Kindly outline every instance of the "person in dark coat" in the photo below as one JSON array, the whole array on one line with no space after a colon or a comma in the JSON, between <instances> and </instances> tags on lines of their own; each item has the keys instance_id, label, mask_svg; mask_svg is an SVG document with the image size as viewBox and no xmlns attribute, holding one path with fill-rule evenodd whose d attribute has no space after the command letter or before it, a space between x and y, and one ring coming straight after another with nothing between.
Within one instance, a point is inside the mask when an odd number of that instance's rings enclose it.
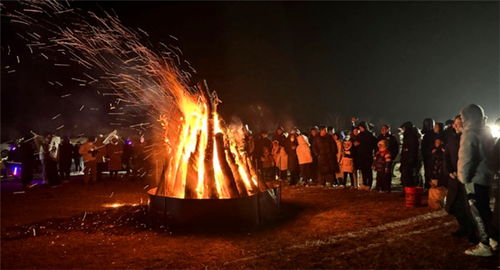
<instances>
[{"instance_id":1,"label":"person in dark coat","mask_svg":"<svg viewBox=\"0 0 500 270\"><path fill-rule=\"evenodd\" d=\"M460 116L456 116L454 121L453 128L452 127L453 133L448 136L447 143L445 146L444 169L448 176L448 184L447 186L448 190L446 198L445 210L455 217L459 226L458 230L452 233L453 236L458 237L467 237L471 243L477 243L477 241L474 230L474 226L471 219L466 213L466 202L464 185L457 179L457 171L458 153L460 142L462 123Z\"/></svg>"},{"instance_id":2,"label":"person in dark coat","mask_svg":"<svg viewBox=\"0 0 500 270\"><path fill-rule=\"evenodd\" d=\"M388 144L388 151L390 152L392 160L396 159L396 158L399 153L399 147L398 142L396 138L391 132L390 126L388 125L383 125L380 130L381 134L377 137L377 141L379 141L383 139L387 140Z\"/></svg>"},{"instance_id":3,"label":"person in dark coat","mask_svg":"<svg viewBox=\"0 0 500 270\"><path fill-rule=\"evenodd\" d=\"M372 166L373 162L374 153L376 149L377 145L377 141L374 135L370 132L366 123L362 121L358 126L360 131L359 135L359 144L356 150L358 160L359 168L361 171L364 185L371 189L373 178Z\"/></svg>"},{"instance_id":4,"label":"person in dark coat","mask_svg":"<svg viewBox=\"0 0 500 270\"><path fill-rule=\"evenodd\" d=\"M299 172L300 174L298 158L296 151L298 144L297 136L298 136L296 131L297 130L293 129L288 137L286 141L285 148L286 153L287 151L288 161L288 170L290 173L290 185L294 185L298 183L299 179Z\"/></svg>"},{"instance_id":5,"label":"person in dark coat","mask_svg":"<svg viewBox=\"0 0 500 270\"><path fill-rule=\"evenodd\" d=\"M499 239L500 229L499 225L500 219L500 180L500 136L496 140L492 153L491 163L492 165L492 170L495 175L496 185L496 189L493 190L493 195L495 198L495 203L492 215L490 227L491 237L493 239L498 243ZM495 125L500 128L500 117L495 121Z\"/></svg>"},{"instance_id":6,"label":"person in dark coat","mask_svg":"<svg viewBox=\"0 0 500 270\"><path fill-rule=\"evenodd\" d=\"M333 180L335 172L336 172L340 169L336 160L337 149L332 137L328 133L327 127L322 127L320 130L320 135L315 139L314 146L314 152L317 156L318 162L318 177L319 185L324 186L329 179Z\"/></svg>"},{"instance_id":7,"label":"person in dark coat","mask_svg":"<svg viewBox=\"0 0 500 270\"><path fill-rule=\"evenodd\" d=\"M436 186L442 186L446 187L447 185L447 175L445 171L444 163L445 157L445 148L443 142L441 138L436 138L434 144L434 146L432 150L432 164L431 179L433 180L437 180Z\"/></svg>"},{"instance_id":8,"label":"person in dark coat","mask_svg":"<svg viewBox=\"0 0 500 270\"><path fill-rule=\"evenodd\" d=\"M357 153L358 146L360 145L359 138L359 132L360 132L358 127L353 127L350 136L349 140L352 142L351 155L351 156L353 160L353 173L354 181L356 184L355 188L357 188L360 184L358 170L359 172L359 161Z\"/></svg>"},{"instance_id":9,"label":"person in dark coat","mask_svg":"<svg viewBox=\"0 0 500 270\"><path fill-rule=\"evenodd\" d=\"M267 132L263 131L262 131L255 137L254 142L254 146L253 157L257 162L257 167L259 170L262 169L262 164L261 159L263 155L264 151L264 148L266 148L270 151L271 148L272 150L272 143L268 136Z\"/></svg>"},{"instance_id":10,"label":"person in dark coat","mask_svg":"<svg viewBox=\"0 0 500 270\"><path fill-rule=\"evenodd\" d=\"M20 157L21 165L21 181L25 189L31 187L31 183L33 179L33 174L35 162L34 155L34 149L33 144L29 138L30 136L28 135L23 137L23 140L19 148Z\"/></svg>"},{"instance_id":11,"label":"person in dark coat","mask_svg":"<svg viewBox=\"0 0 500 270\"><path fill-rule=\"evenodd\" d=\"M317 179L318 175L318 164L317 155L314 151L314 143L319 135L319 127L315 126L313 126L310 130L308 139L310 146L313 162L312 161L311 167L312 183L316 184Z\"/></svg>"},{"instance_id":12,"label":"person in dark coat","mask_svg":"<svg viewBox=\"0 0 500 270\"><path fill-rule=\"evenodd\" d=\"M418 162L419 140L419 136L418 131L415 127L411 122L406 122L400 127L403 131L403 141L401 153L400 163L401 181L404 187L412 187L418 185Z\"/></svg>"},{"instance_id":13,"label":"person in dark coat","mask_svg":"<svg viewBox=\"0 0 500 270\"><path fill-rule=\"evenodd\" d=\"M421 146L421 152L423 161L424 169L424 178L426 188L429 188L430 186L432 167L432 150L434 141L437 137L437 135L434 131L435 122L432 118L427 118L423 120L423 125L422 132L423 136Z\"/></svg>"},{"instance_id":14,"label":"person in dark coat","mask_svg":"<svg viewBox=\"0 0 500 270\"><path fill-rule=\"evenodd\" d=\"M68 137L64 137L61 143L58 148L58 157L59 175L62 180L69 180L70 176L72 157L73 151L73 147L70 142Z\"/></svg>"},{"instance_id":15,"label":"person in dark coat","mask_svg":"<svg viewBox=\"0 0 500 270\"><path fill-rule=\"evenodd\" d=\"M282 127L278 127L275 132L272 138L272 141L278 141L280 145L284 146L286 143L286 137L284 133L284 128Z\"/></svg>"},{"instance_id":16,"label":"person in dark coat","mask_svg":"<svg viewBox=\"0 0 500 270\"><path fill-rule=\"evenodd\" d=\"M391 192L391 181L392 175L391 171L392 163L392 159L391 155L389 151L389 142L385 139L381 139L377 144L378 151L375 155L373 166L376 172L377 176L376 181L376 185L375 189L381 192Z\"/></svg>"},{"instance_id":17,"label":"person in dark coat","mask_svg":"<svg viewBox=\"0 0 500 270\"><path fill-rule=\"evenodd\" d=\"M444 126L442 134L442 138L444 142L445 146L447 144L448 138L454 136L455 131L454 130L453 126L454 122L454 120L448 119L450 120L446 120Z\"/></svg>"},{"instance_id":18,"label":"person in dark coat","mask_svg":"<svg viewBox=\"0 0 500 270\"><path fill-rule=\"evenodd\" d=\"M81 156L79 152L79 149L81 145L78 141L73 147L72 151L72 155L73 161L75 165L75 170L76 172L80 172L82 171Z\"/></svg>"}]
</instances>

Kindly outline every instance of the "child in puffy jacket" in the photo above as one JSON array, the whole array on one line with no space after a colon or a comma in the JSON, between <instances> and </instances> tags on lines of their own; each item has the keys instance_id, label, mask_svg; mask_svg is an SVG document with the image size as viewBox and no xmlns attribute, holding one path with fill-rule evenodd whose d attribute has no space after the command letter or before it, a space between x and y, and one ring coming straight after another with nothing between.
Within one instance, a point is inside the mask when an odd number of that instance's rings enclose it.
<instances>
[{"instance_id":1,"label":"child in puffy jacket","mask_svg":"<svg viewBox=\"0 0 500 270\"><path fill-rule=\"evenodd\" d=\"M392 172L391 174L392 159L391 155L388 149L388 141L384 139L379 141L377 145L379 150L377 152L374 159L373 167L377 174L376 179L376 190L388 192L392 191L391 190L391 184Z\"/></svg>"},{"instance_id":2,"label":"child in puffy jacket","mask_svg":"<svg viewBox=\"0 0 500 270\"><path fill-rule=\"evenodd\" d=\"M346 140L343 144L343 154L341 160L341 170L343 174L344 183L347 183L348 176L349 176L351 183L351 187L356 188L357 186L357 180L354 176L354 162L353 155L354 157L353 149L353 145L352 141L348 140Z\"/></svg>"}]
</instances>

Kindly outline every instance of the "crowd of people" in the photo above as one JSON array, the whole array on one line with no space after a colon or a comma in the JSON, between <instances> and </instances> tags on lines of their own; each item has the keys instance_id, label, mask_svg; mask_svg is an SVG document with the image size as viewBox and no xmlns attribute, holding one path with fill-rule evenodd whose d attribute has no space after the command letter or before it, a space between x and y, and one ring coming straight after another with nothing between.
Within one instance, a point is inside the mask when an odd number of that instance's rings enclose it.
<instances>
[{"instance_id":1,"label":"crowd of people","mask_svg":"<svg viewBox=\"0 0 500 270\"><path fill-rule=\"evenodd\" d=\"M462 110L460 114L444 123L437 123L432 119L425 119L421 131L411 122L402 123L397 133L393 134L389 125L382 125L376 135L369 123L353 118L351 127L347 130L338 130L325 126L310 128L306 134L296 127L287 131L279 126L270 137L266 130L254 135L248 128L244 128L244 149L265 181L285 181L292 185L345 187L391 193L396 161L399 160L400 183L404 187L424 186L426 190L433 187L442 187L447 189L445 209L456 218L460 228L452 235L466 238L477 245L465 252L470 255L490 256L497 247L498 235L498 191L493 214L490 207L491 188L495 173L498 177L500 166L500 140L495 141L486 125L484 111L479 105L469 105ZM43 177L49 185L56 186L70 177L72 163L76 172L84 171L84 183L99 181L103 171L110 171L110 178L116 178L119 171L125 171L125 175L148 172L141 141L121 140L118 136L90 137L82 144L72 142L65 136L59 142L52 135L28 137L19 144L19 154L22 165L21 178L23 185L29 189L33 177L35 148L39 153ZM496 124L500 126L500 118Z\"/></svg>"},{"instance_id":2,"label":"crowd of people","mask_svg":"<svg viewBox=\"0 0 500 270\"><path fill-rule=\"evenodd\" d=\"M288 181L290 185L303 184L309 186L347 186L349 180L349 187L384 192L391 192L395 161L399 157L400 182L403 187L423 186L427 189L434 187L444 187L447 191L445 209L457 219L460 228L452 235L466 238L477 245L465 252L469 255L482 256L491 256L497 247L498 235L498 182L496 188L494 213L490 209L491 187L500 170L500 139L495 140L487 126L483 109L477 105L471 105L464 108L458 116L443 123L437 123L432 119L424 119L422 130L417 129L413 123L407 122L400 126L401 136L392 134L390 125L382 125L378 136L370 130L370 125L365 122L356 122L354 118L351 130L336 132L333 128L313 126L306 135L296 128L292 128L287 134L283 127L278 127L270 139L267 132L262 132L255 136L247 129L245 133L247 149L265 180L279 179ZM373 186L373 176L374 172L377 177ZM500 126L500 118L495 123ZM424 173L421 177L422 166Z\"/></svg>"},{"instance_id":3,"label":"crowd of people","mask_svg":"<svg viewBox=\"0 0 500 270\"><path fill-rule=\"evenodd\" d=\"M27 189L33 187L34 172L40 167L41 176L43 180L48 186L57 187L63 182L69 181L71 173L79 174L84 173L83 182L86 183L101 181L103 172L109 172L109 178L114 179L118 177L118 172L123 171L124 177L135 176L138 174L144 175L144 172L148 167L144 161L143 143L140 139L132 141L128 139L124 140L115 135L106 137L102 135L95 137L88 137L82 144L78 138L73 144L68 137L58 137L52 134L48 134L44 136L36 135L35 136L29 135L20 140L19 146L13 156L21 162L21 169L20 178L24 188Z\"/></svg>"}]
</instances>

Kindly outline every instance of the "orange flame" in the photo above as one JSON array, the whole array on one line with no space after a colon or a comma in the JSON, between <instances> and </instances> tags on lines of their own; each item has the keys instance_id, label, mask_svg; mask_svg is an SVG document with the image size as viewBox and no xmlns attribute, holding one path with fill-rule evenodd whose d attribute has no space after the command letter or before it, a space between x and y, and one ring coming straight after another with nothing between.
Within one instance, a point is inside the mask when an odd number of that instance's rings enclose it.
<instances>
[{"instance_id":1,"label":"orange flame","mask_svg":"<svg viewBox=\"0 0 500 270\"><path fill-rule=\"evenodd\" d=\"M172 74L166 76L168 88L173 90L174 96L181 115L177 134L172 134L167 131L169 124L166 117L159 118L165 130L164 139L167 143L168 151L167 163L159 186L164 185L164 189L159 187L158 192L170 197L199 199L218 198L222 199L249 196L266 189L265 183L261 182L258 177L247 153L238 147L236 141L228 130L221 125L216 109L216 102L214 98L200 91L194 94L187 91L183 85ZM172 141L178 142L174 145L168 145Z\"/></svg>"}]
</instances>

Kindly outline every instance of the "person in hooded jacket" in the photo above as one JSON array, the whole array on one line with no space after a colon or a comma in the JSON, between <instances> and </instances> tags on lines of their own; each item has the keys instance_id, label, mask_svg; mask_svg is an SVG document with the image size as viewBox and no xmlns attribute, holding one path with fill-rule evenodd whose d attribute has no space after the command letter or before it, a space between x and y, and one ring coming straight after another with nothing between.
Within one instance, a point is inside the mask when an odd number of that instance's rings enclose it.
<instances>
[{"instance_id":1,"label":"person in hooded jacket","mask_svg":"<svg viewBox=\"0 0 500 270\"><path fill-rule=\"evenodd\" d=\"M424 169L424 178L426 188L429 188L430 186L432 167L432 150L434 141L437 137L437 134L434 132L435 122L432 118L426 118L423 122L422 132L423 136L421 144L421 152L423 161Z\"/></svg>"},{"instance_id":2,"label":"person in hooded jacket","mask_svg":"<svg viewBox=\"0 0 500 270\"><path fill-rule=\"evenodd\" d=\"M419 140L419 135L418 131L415 127L411 122L406 122L400 127L403 131L403 139L400 162L401 181L404 187L412 187L418 184L417 178L418 172L418 162Z\"/></svg>"},{"instance_id":3,"label":"person in hooded jacket","mask_svg":"<svg viewBox=\"0 0 500 270\"><path fill-rule=\"evenodd\" d=\"M447 186L448 190L446 197L445 209L447 212L455 217L459 226L458 230L452 233L452 236L457 237L467 237L471 243L477 243L477 241L474 230L474 225L471 218L466 214L466 202L464 185L458 180L457 175L458 149L459 151L460 140L462 129L462 121L460 115L455 117L452 130L454 132L448 136L447 143L445 146L444 169L448 177L448 182Z\"/></svg>"},{"instance_id":4,"label":"person in hooded jacket","mask_svg":"<svg viewBox=\"0 0 500 270\"><path fill-rule=\"evenodd\" d=\"M298 134L296 129L292 129L289 136L287 138L285 146L285 150L287 154L288 158L288 170L290 173L290 185L294 185L298 183L300 170L299 169L299 164L297 155L296 150L298 145L297 138Z\"/></svg>"},{"instance_id":5,"label":"person in hooded jacket","mask_svg":"<svg viewBox=\"0 0 500 270\"><path fill-rule=\"evenodd\" d=\"M337 148L332 138L328 133L328 128L323 126L320 130L320 136L318 136L314 142L314 151L317 156L318 162L318 179L319 185L323 186L327 183L328 179L334 179L336 173L339 169L338 164L336 160Z\"/></svg>"},{"instance_id":6,"label":"person in hooded jacket","mask_svg":"<svg viewBox=\"0 0 500 270\"><path fill-rule=\"evenodd\" d=\"M338 132L335 132L332 136L337 148L337 152L336 157L339 168L341 168L341 164L343 153L343 142L344 138L343 133L342 131ZM336 184L339 185L346 186L346 181L343 174L342 170L339 169L337 173L335 174L335 178L337 182Z\"/></svg>"},{"instance_id":7,"label":"person in hooded jacket","mask_svg":"<svg viewBox=\"0 0 500 270\"><path fill-rule=\"evenodd\" d=\"M296 151L300 168L300 172L302 180L306 185L312 184L313 180L313 170L312 172L313 157L311 152L310 145L306 136L304 135L298 135L297 138L298 145Z\"/></svg>"},{"instance_id":8,"label":"person in hooded jacket","mask_svg":"<svg viewBox=\"0 0 500 270\"><path fill-rule=\"evenodd\" d=\"M373 162L374 152L377 146L377 142L375 137L370 131L366 122L361 122L358 126L360 132L358 136L359 140L359 144L356 148L359 167L361 171L364 185L371 189L373 180L372 164Z\"/></svg>"},{"instance_id":9,"label":"person in hooded jacket","mask_svg":"<svg viewBox=\"0 0 500 270\"><path fill-rule=\"evenodd\" d=\"M468 205L468 210L474 222L476 231L479 238L479 244L465 251L465 254L475 256L493 256L492 248L496 248L497 242L490 237L489 224L491 216L491 210L489 205L490 197L489 193L493 175L490 167L491 155L494 145L494 140L489 130L486 128L484 110L479 105L471 104L462 109L460 114L463 121L463 130L460 142L457 170L458 179L464 184Z\"/></svg>"}]
</instances>

